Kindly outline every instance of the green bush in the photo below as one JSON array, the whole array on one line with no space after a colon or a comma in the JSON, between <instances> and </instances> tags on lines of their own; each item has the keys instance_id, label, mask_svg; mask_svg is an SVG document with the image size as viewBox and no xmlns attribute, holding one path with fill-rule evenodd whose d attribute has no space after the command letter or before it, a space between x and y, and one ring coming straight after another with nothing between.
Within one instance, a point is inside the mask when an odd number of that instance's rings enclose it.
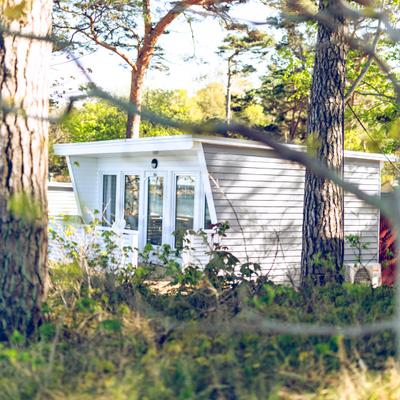
<instances>
[{"instance_id":1,"label":"green bush","mask_svg":"<svg viewBox=\"0 0 400 400\"><path fill-rule=\"evenodd\" d=\"M277 319L281 321L318 323L342 325L367 323L390 318L394 307L393 289L387 287L373 288L366 285L334 284L300 291L288 286L274 284L262 277L257 277L257 265L239 266L237 260L224 253L224 249L217 247L210 250L211 261L204 271L193 265L183 271L177 262L175 253L168 246L157 251L161 264L151 263L153 247L147 246L141 256L142 264L137 268L106 269L107 262L119 263L95 256L86 264L73 257L69 264L52 264L50 269L51 285L48 299L43 309L44 319L36 337L28 341L16 332L11 341L0 345L0 399L267 399L287 398L281 393L313 392L326 384L327 376L335 375L346 364L366 365L372 370L381 371L394 354L394 337L390 331L349 340L338 336L328 337L274 334L261 329L257 322L266 319ZM71 254L75 254L73 245L65 243Z\"/></svg>"}]
</instances>

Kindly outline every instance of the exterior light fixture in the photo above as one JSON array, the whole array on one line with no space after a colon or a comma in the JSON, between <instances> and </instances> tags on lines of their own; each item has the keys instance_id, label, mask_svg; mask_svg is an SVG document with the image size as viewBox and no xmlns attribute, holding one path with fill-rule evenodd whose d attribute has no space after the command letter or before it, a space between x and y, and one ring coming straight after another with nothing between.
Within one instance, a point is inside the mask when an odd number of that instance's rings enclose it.
<instances>
[{"instance_id":1,"label":"exterior light fixture","mask_svg":"<svg viewBox=\"0 0 400 400\"><path fill-rule=\"evenodd\" d=\"M155 169L158 167L158 160L154 158L154 160L153 158L151 162L151 166L154 170Z\"/></svg>"}]
</instances>

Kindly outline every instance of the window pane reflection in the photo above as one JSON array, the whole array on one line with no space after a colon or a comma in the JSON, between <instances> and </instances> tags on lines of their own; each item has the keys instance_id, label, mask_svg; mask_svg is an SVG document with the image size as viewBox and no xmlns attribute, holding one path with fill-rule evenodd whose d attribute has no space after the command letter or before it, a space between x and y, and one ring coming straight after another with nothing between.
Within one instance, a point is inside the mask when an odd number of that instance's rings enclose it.
<instances>
[{"instance_id":1,"label":"window pane reflection","mask_svg":"<svg viewBox=\"0 0 400 400\"><path fill-rule=\"evenodd\" d=\"M147 242L156 245L162 245L162 233L163 211L163 201L164 177L148 177L148 182L147 225Z\"/></svg>"},{"instance_id":2,"label":"window pane reflection","mask_svg":"<svg viewBox=\"0 0 400 400\"><path fill-rule=\"evenodd\" d=\"M115 221L116 203L116 175L103 175L103 188L102 211L102 226L108 226L112 225Z\"/></svg>"},{"instance_id":3,"label":"window pane reflection","mask_svg":"<svg viewBox=\"0 0 400 400\"><path fill-rule=\"evenodd\" d=\"M210 215L208 203L207 198L205 198L205 205L204 222L204 229L212 229L212 223Z\"/></svg>"},{"instance_id":4,"label":"window pane reflection","mask_svg":"<svg viewBox=\"0 0 400 400\"><path fill-rule=\"evenodd\" d=\"M138 230L139 214L139 176L135 175L131 176L127 175L125 177L124 202L124 218L126 222L126 229L134 230Z\"/></svg>"},{"instance_id":5,"label":"window pane reflection","mask_svg":"<svg viewBox=\"0 0 400 400\"><path fill-rule=\"evenodd\" d=\"M183 244L183 236L187 230L193 229L194 215L194 205L195 183L195 179L191 176L177 176L176 181L176 213L175 220L176 248L182 248Z\"/></svg>"}]
</instances>

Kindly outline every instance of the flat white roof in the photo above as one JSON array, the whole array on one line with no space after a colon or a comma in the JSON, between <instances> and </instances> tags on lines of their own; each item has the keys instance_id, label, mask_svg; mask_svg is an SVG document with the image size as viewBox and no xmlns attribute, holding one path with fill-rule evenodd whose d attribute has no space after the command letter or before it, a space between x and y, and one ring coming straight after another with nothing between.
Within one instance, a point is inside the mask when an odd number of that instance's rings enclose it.
<instances>
[{"instance_id":1,"label":"flat white roof","mask_svg":"<svg viewBox=\"0 0 400 400\"><path fill-rule=\"evenodd\" d=\"M195 143L202 143L225 146L271 150L270 147L259 142L255 141L207 136L197 135L177 135L175 136L166 136L150 137L135 139L122 139L105 141L58 144L54 145L54 151L56 155L67 156L76 156L81 155L96 156L126 153L153 152L154 151L181 151L193 149ZM398 160L396 156L384 154L359 152L345 150L345 158L351 158L380 161L387 161L394 162ZM288 144L288 147L298 150L303 150L304 146Z\"/></svg>"}]
</instances>

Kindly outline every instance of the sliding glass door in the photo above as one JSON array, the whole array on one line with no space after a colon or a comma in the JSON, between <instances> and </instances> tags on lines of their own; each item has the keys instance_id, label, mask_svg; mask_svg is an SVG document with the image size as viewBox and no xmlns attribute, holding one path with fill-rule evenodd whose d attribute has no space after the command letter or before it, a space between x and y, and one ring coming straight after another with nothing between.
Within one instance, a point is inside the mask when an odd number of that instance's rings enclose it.
<instances>
[{"instance_id":1,"label":"sliding glass door","mask_svg":"<svg viewBox=\"0 0 400 400\"><path fill-rule=\"evenodd\" d=\"M100 203L102 210L102 224L108 226L120 226L127 230L138 232L140 249L148 242L154 246L165 244L181 249L184 247L184 238L188 231L203 227L204 220L209 221L208 213L203 202L204 192L200 187L200 174L196 172L160 171L143 170L141 171L123 171L116 173L105 171L102 176L102 189Z\"/></svg>"}]
</instances>

